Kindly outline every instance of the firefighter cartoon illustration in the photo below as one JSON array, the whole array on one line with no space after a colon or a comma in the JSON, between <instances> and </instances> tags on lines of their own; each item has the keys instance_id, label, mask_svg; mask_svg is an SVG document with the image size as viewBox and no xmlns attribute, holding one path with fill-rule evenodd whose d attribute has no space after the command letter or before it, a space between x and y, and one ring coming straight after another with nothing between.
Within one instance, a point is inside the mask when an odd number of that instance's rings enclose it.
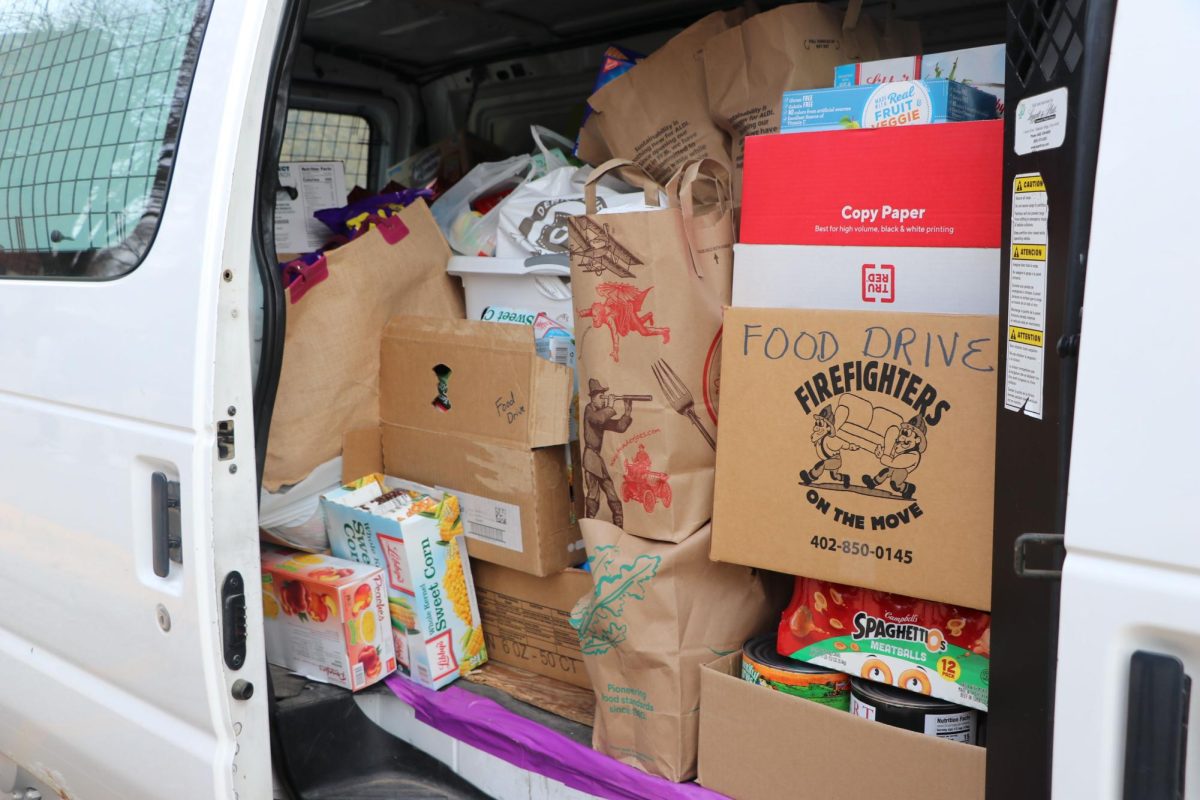
<instances>
[{"instance_id":1,"label":"firefighter cartoon illustration","mask_svg":"<svg viewBox=\"0 0 1200 800\"><path fill-rule=\"evenodd\" d=\"M903 499L912 499L917 486L908 479L918 467L927 446L927 424L919 414L895 428L889 430L882 444L877 446L875 453L884 468L874 476L867 474L862 475L863 484L870 489L884 485L888 486Z\"/></svg>"},{"instance_id":2,"label":"firefighter cartoon illustration","mask_svg":"<svg viewBox=\"0 0 1200 800\"><path fill-rule=\"evenodd\" d=\"M810 439L819 456L819 460L808 470L801 470L800 475L803 484L810 485L818 480L827 469L831 479L841 484L843 488L848 489L850 485L850 476L842 472L842 449L853 451L859 449L857 445L839 438L835 430L835 417L832 405L827 405L813 417L814 426Z\"/></svg>"},{"instance_id":3,"label":"firefighter cartoon illustration","mask_svg":"<svg viewBox=\"0 0 1200 800\"><path fill-rule=\"evenodd\" d=\"M585 517L595 518L599 510L601 492L605 495L612 517L613 524L622 528L624 523L623 506L601 453L605 432L623 433L632 425L632 408L635 401L650 401L652 397L644 395L616 396L608 394L609 389L595 378L588 378L589 401L583 412L584 453L582 465L585 487ZM619 416L613 405L618 401L623 404L623 411Z\"/></svg>"},{"instance_id":4,"label":"firefighter cartoon illustration","mask_svg":"<svg viewBox=\"0 0 1200 800\"><path fill-rule=\"evenodd\" d=\"M652 312L641 312L647 296L655 287L640 290L631 284L615 282L598 284L596 291L601 300L594 302L588 309L579 309L579 316L590 318L593 329L608 326L613 346L610 354L614 362L620 362L620 340L634 331L644 337L661 336L664 344L670 341L670 328L655 326Z\"/></svg>"}]
</instances>

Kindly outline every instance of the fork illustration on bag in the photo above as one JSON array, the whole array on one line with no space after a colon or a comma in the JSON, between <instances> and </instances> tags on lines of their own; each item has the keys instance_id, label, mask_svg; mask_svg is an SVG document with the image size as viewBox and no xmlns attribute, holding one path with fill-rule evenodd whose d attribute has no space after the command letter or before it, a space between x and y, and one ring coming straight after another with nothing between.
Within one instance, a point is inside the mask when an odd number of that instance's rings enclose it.
<instances>
[{"instance_id":1,"label":"fork illustration on bag","mask_svg":"<svg viewBox=\"0 0 1200 800\"><path fill-rule=\"evenodd\" d=\"M690 419L703 436L706 442L715 450L716 446L714 438L707 430L696 413L694 399L692 393L666 361L659 359L652 364L652 369L657 380L663 391L669 405L678 413Z\"/></svg>"}]
</instances>

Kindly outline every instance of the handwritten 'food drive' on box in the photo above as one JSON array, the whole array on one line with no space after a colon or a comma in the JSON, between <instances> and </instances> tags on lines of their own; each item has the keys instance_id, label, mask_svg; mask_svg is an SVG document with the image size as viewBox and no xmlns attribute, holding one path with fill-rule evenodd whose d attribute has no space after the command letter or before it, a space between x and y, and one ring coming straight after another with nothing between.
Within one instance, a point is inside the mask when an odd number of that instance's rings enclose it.
<instances>
[{"instance_id":1,"label":"handwritten 'food drive' on box","mask_svg":"<svg viewBox=\"0 0 1200 800\"><path fill-rule=\"evenodd\" d=\"M722 356L723 393L712 558L983 609L989 608L995 425L997 316L731 308L726 312Z\"/></svg>"}]
</instances>

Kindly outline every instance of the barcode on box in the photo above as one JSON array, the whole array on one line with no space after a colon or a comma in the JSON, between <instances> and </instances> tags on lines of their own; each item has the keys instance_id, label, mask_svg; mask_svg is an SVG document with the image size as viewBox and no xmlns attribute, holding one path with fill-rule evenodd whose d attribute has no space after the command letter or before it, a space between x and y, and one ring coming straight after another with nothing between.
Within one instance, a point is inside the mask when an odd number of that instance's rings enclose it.
<instances>
[{"instance_id":1,"label":"barcode on box","mask_svg":"<svg viewBox=\"0 0 1200 800\"><path fill-rule=\"evenodd\" d=\"M501 542L505 539L505 529L486 525L473 521L467 524L467 530L468 534L492 541Z\"/></svg>"},{"instance_id":2,"label":"barcode on box","mask_svg":"<svg viewBox=\"0 0 1200 800\"><path fill-rule=\"evenodd\" d=\"M363 665L359 663L353 664L353 686L358 687L366 683L365 672Z\"/></svg>"}]
</instances>

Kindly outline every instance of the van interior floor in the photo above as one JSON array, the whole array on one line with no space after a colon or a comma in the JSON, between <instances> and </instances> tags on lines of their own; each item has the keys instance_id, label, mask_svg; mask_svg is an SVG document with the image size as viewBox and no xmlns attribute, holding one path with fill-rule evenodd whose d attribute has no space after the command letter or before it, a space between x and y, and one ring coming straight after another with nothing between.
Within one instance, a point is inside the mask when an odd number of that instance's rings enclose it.
<instances>
[{"instance_id":1,"label":"van interior floor","mask_svg":"<svg viewBox=\"0 0 1200 800\"><path fill-rule=\"evenodd\" d=\"M458 775L450 766L376 724L363 708L379 705L405 705L383 682L355 694L290 673L280 667L270 666L278 742L297 800L443 800L472 800L489 797ZM593 728L523 702L502 689L474 680L459 680L454 686L493 701L506 709L589 747Z\"/></svg>"}]
</instances>

